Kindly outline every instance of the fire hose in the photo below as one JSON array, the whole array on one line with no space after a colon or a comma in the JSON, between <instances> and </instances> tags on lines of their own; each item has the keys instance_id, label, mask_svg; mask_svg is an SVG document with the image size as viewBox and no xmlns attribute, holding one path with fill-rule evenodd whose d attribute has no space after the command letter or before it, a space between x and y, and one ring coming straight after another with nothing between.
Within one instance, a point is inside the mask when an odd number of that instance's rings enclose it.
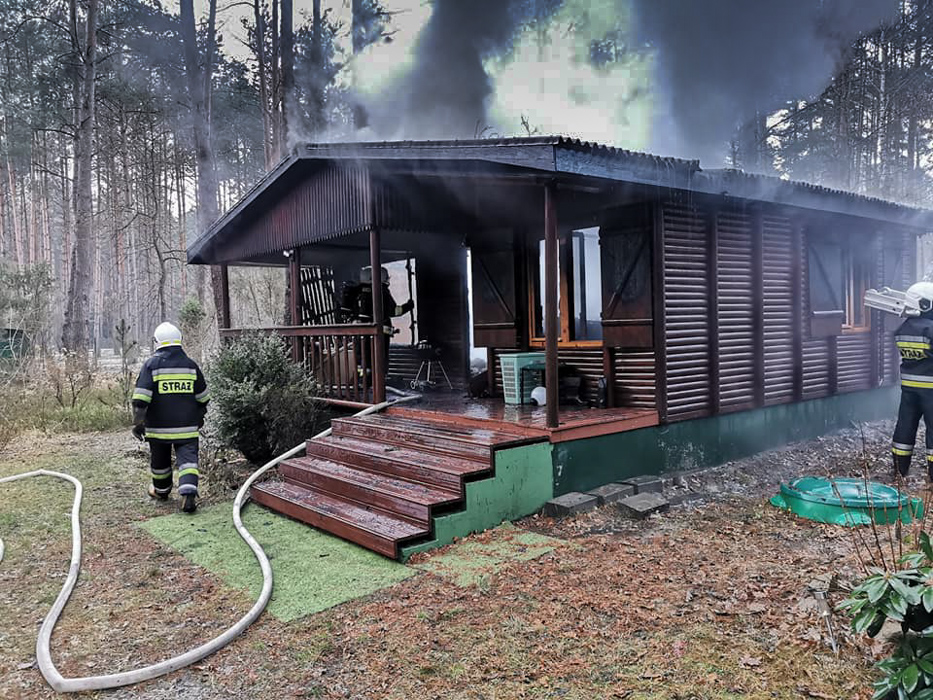
<instances>
[{"instance_id":1,"label":"fire hose","mask_svg":"<svg viewBox=\"0 0 933 700\"><path fill-rule=\"evenodd\" d=\"M71 482L76 490L71 512L72 552L68 574L59 594L41 625L36 644L36 656L39 669L45 679L53 689L61 693L108 689L135 684L162 676L190 665L221 649L246 630L261 614L271 598L273 586L273 576L270 563L263 549L245 527L241 518L241 510L248 497L249 488L260 477L283 461L292 457L304 450L305 442L268 462L250 475L239 490L233 504L233 519L236 530L255 555L263 574L263 585L258 599L249 611L232 626L217 637L173 658L135 670L112 674L77 678L64 678L51 659L50 646L51 636L62 612L70 597L79 575L82 546L80 523L80 507L84 488L78 479L68 474L42 469L0 478L0 484L38 476L51 476ZM383 402L357 413L356 418L381 411L391 405L418 399L421 395L406 395L395 400ZM330 428L311 439L319 439L331 435ZM0 564L3 560L4 544L0 538Z\"/></svg>"}]
</instances>

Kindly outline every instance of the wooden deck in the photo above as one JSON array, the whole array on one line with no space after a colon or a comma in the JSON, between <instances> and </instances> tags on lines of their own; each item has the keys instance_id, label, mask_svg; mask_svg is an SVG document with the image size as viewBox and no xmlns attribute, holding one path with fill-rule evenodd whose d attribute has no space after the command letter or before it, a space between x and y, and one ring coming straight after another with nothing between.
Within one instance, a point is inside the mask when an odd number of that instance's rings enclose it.
<instances>
[{"instance_id":1,"label":"wooden deck","mask_svg":"<svg viewBox=\"0 0 933 700\"><path fill-rule=\"evenodd\" d=\"M593 409L585 407L561 406L559 426L550 430L546 425L546 408L525 405L507 405L500 399L468 399L450 395L439 394L427 396L421 401L389 409L389 415L427 418L452 426L471 426L479 428L517 430L528 438L545 437L552 443L600 436L659 425L658 411L627 408Z\"/></svg>"},{"instance_id":2,"label":"wooden deck","mask_svg":"<svg viewBox=\"0 0 933 700\"><path fill-rule=\"evenodd\" d=\"M657 412L626 409L562 409L559 428L547 429L545 409L526 406L506 406L500 401L473 401L449 395L427 395L421 402L394 407L384 413L332 420L333 435L307 443L306 456L283 461L278 471L279 480L271 480L252 486L251 497L258 503L395 559L403 546L433 537L435 516L465 507L466 483L495 476L495 451L531 443L558 442L602 435L657 425Z\"/></svg>"},{"instance_id":3,"label":"wooden deck","mask_svg":"<svg viewBox=\"0 0 933 700\"><path fill-rule=\"evenodd\" d=\"M432 537L434 516L464 507L466 483L494 475L495 450L545 440L541 435L529 436L523 427L487 423L481 427L451 425L445 420L382 413L368 416L333 419L333 435L307 443L307 455L283 461L278 471L279 480L271 480L252 486L251 497L258 503L387 556L397 559L402 545Z\"/></svg>"}]
</instances>

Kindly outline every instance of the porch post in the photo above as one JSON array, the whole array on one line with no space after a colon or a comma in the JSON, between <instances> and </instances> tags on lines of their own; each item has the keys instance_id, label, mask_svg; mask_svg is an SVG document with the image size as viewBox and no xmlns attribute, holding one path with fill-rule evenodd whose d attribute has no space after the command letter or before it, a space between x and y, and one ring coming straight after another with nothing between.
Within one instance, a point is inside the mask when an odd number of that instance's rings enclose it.
<instances>
[{"instance_id":1,"label":"porch post","mask_svg":"<svg viewBox=\"0 0 933 700\"><path fill-rule=\"evenodd\" d=\"M221 292L221 315L220 319L222 328L227 329L231 328L232 324L230 303L229 274L227 265L220 265Z\"/></svg>"},{"instance_id":2,"label":"porch post","mask_svg":"<svg viewBox=\"0 0 933 700\"><path fill-rule=\"evenodd\" d=\"M300 310L300 273L301 265L300 248L290 250L288 267L289 281L289 301L290 319L292 327L301 325ZM297 336L292 338L292 358L295 363L301 362L301 338Z\"/></svg>"},{"instance_id":3,"label":"porch post","mask_svg":"<svg viewBox=\"0 0 933 700\"><path fill-rule=\"evenodd\" d=\"M557 204L556 183L552 181L545 186L545 293L546 361L546 407L548 428L557 428L559 423L558 338L558 286L559 280L558 257Z\"/></svg>"},{"instance_id":4,"label":"porch post","mask_svg":"<svg viewBox=\"0 0 933 700\"><path fill-rule=\"evenodd\" d=\"M376 327L376 332L372 362L373 372L372 382L373 390L373 401L377 404L384 402L386 393L385 386L386 373L388 368L383 366L387 355L386 346L388 339L383 331L384 319L383 299L381 292L381 236L379 228L374 226L370 232L370 262L372 273L371 279L372 289L373 322Z\"/></svg>"}]
</instances>

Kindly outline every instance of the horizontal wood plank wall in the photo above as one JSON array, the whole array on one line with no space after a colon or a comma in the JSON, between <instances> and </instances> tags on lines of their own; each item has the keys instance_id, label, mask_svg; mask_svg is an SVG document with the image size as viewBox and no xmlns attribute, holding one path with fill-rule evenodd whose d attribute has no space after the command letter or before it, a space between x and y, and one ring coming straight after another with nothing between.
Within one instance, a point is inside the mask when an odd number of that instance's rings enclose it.
<instances>
[{"instance_id":1,"label":"horizontal wood plank wall","mask_svg":"<svg viewBox=\"0 0 933 700\"><path fill-rule=\"evenodd\" d=\"M857 334L839 336L837 340L837 379L838 393L862 390L871 388L871 361L872 353L871 348L872 338L870 333L861 333Z\"/></svg>"},{"instance_id":2,"label":"horizontal wood plank wall","mask_svg":"<svg viewBox=\"0 0 933 700\"><path fill-rule=\"evenodd\" d=\"M598 382L604 373L602 348L558 348L558 360L560 364L572 368L582 377L581 396L585 401L596 401L598 397Z\"/></svg>"},{"instance_id":3,"label":"horizontal wood plank wall","mask_svg":"<svg viewBox=\"0 0 933 700\"><path fill-rule=\"evenodd\" d=\"M707 215L696 206L669 204L663 207L662 220L664 231L664 253L663 258L665 279L664 302L666 323L667 363L667 414L669 421L710 414L709 334L711 332L708 300L707 245L709 231Z\"/></svg>"},{"instance_id":4,"label":"horizontal wood plank wall","mask_svg":"<svg viewBox=\"0 0 933 700\"><path fill-rule=\"evenodd\" d=\"M413 381L418 374L422 361L416 349L408 346L391 346L388 377L392 378L401 379L407 382ZM446 358L442 361L451 383L455 390L462 390L466 388L466 382L462 371L458 371L459 365L451 366ZM440 386L446 386L442 375L434 368L431 378ZM421 379L425 379L427 375L426 370L421 374Z\"/></svg>"},{"instance_id":5,"label":"horizontal wood plank wall","mask_svg":"<svg viewBox=\"0 0 933 700\"><path fill-rule=\"evenodd\" d=\"M718 273L720 377L720 406L723 413L750 407L754 397L753 330L753 303L751 217L746 213L723 211L718 215Z\"/></svg>"},{"instance_id":6,"label":"horizontal wood plank wall","mask_svg":"<svg viewBox=\"0 0 933 700\"><path fill-rule=\"evenodd\" d=\"M646 351L638 350L620 350L615 351L613 358L614 362L616 406L649 409L656 410L656 377L654 352L650 350Z\"/></svg>"},{"instance_id":7,"label":"horizontal wood plank wall","mask_svg":"<svg viewBox=\"0 0 933 700\"><path fill-rule=\"evenodd\" d=\"M802 397L806 400L827 397L830 393L830 379L831 375L829 366L830 358L829 343L828 339L805 340L803 344L803 386Z\"/></svg>"},{"instance_id":8,"label":"horizontal wood plank wall","mask_svg":"<svg viewBox=\"0 0 933 700\"><path fill-rule=\"evenodd\" d=\"M794 390L794 370L793 343L794 329L793 268L794 260L792 223L788 218L764 214L763 219L763 306L765 406L792 402Z\"/></svg>"},{"instance_id":9,"label":"horizontal wood plank wall","mask_svg":"<svg viewBox=\"0 0 933 700\"><path fill-rule=\"evenodd\" d=\"M655 409L655 376L654 355L651 350L635 350L615 349L613 355L613 365L615 377L616 407L625 407ZM575 369L583 378L581 396L587 401L596 401L598 397L598 383L600 378L604 376L603 355L603 348L560 348L558 354L560 363ZM516 351L497 348L493 353L495 364L493 375L496 396L502 396L502 375L499 357Z\"/></svg>"}]
</instances>

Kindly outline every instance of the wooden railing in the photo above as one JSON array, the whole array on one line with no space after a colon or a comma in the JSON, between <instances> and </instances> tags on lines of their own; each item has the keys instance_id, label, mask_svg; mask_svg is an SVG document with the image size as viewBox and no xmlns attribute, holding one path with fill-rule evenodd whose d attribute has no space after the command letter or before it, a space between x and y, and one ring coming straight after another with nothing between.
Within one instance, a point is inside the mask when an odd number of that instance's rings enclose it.
<instances>
[{"instance_id":1,"label":"wooden railing","mask_svg":"<svg viewBox=\"0 0 933 700\"><path fill-rule=\"evenodd\" d=\"M293 360L305 365L323 389L325 400L331 404L349 407L364 407L374 403L374 396L384 392L384 378L372 372L377 327L373 325L347 324L330 326L290 326L244 329L220 329L221 339L235 338L247 333L275 334L286 340Z\"/></svg>"}]
</instances>

